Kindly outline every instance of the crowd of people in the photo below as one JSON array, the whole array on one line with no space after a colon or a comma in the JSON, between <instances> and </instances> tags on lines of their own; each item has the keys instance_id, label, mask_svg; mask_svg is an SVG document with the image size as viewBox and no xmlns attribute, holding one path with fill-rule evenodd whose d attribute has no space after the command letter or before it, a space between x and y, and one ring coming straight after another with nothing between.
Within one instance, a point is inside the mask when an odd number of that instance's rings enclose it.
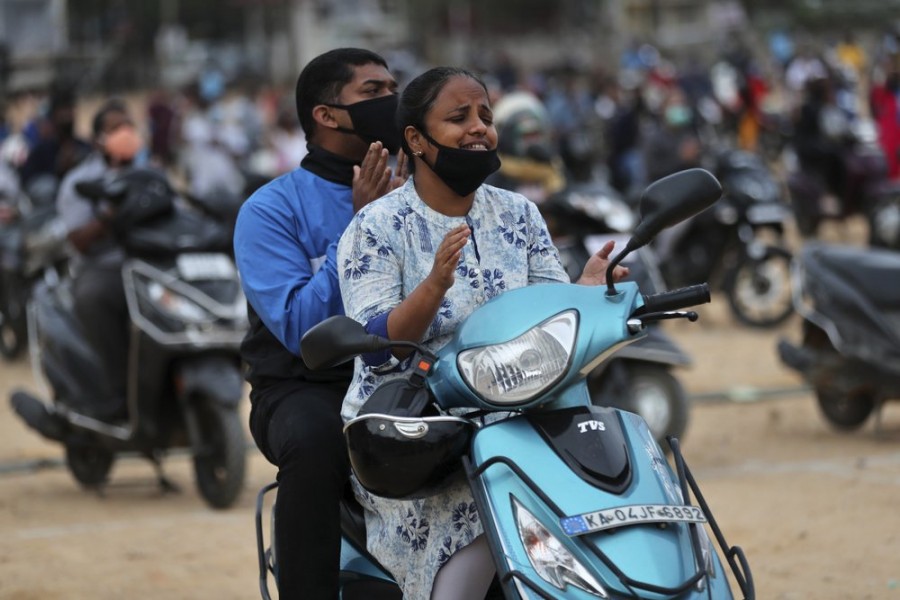
<instances>
[{"instance_id":1,"label":"crowd of people","mask_svg":"<svg viewBox=\"0 0 900 600\"><path fill-rule=\"evenodd\" d=\"M543 102L552 125L554 149L573 178L605 177L623 193L701 161L704 146L723 136L744 149L760 152L777 99L802 160L836 178L825 147L820 143L823 106L834 106L849 120L868 113L875 120L893 177L898 175L898 53L869 54L849 37L818 56L806 44L794 52L773 44L776 67L742 47L731 48L710 66L688 58L679 67L647 43L633 46L612 73L587 73L570 65L536 74L520 73L508 63L480 74L450 66L428 69L401 90L385 59L370 50L343 48L315 57L301 72L294 93L207 80L177 94L165 91L150 93L140 115L119 101L107 100L93 116L90 139L80 139L75 127L76 97L68 90L53 90L40 114L5 139L3 157L15 170L23 190L43 174L60 181L57 204L78 257L79 314L84 323L104 319L92 341L109 369L110 398L122 398L119 339L109 325L109 314L125 314L121 293L113 284L122 258L111 239L107 220L73 190L74 182L141 162L170 170L188 196L208 197L223 194L247 198L235 224L234 253L249 305L251 328L241 348L251 389L250 430L259 449L278 468L279 498L276 507L276 552L281 566L278 581L281 598L335 598L340 540L338 503L351 479L341 428L365 403L375 386L411 368L407 355L397 350L324 372L308 370L299 354L299 341L309 328L331 315L347 313L371 331L393 339L420 339L438 349L466 316L490 298L511 289L548 281L568 281L540 212L521 195L484 184L500 165L492 105L511 92L526 90ZM473 499L462 485L427 500L408 502L375 497L357 484L352 486L367 515L369 547L397 580L407 598L470 598L485 594L493 576ZM611 245L592 256L579 283L603 284ZM485 232L513 221L522 225L509 238ZM408 533L411 521L429 521L431 533ZM101 418L114 418L117 406L103 407Z\"/></svg>"},{"instance_id":2,"label":"crowd of people","mask_svg":"<svg viewBox=\"0 0 900 600\"><path fill-rule=\"evenodd\" d=\"M557 149L571 175L577 178L604 176L621 192L632 191L668 172L696 163L715 135L742 149L770 153L795 140L806 163L828 163L826 141L808 139L819 134L819 112L849 119L872 118L893 179L900 176L900 121L896 116L900 71L897 36L870 37L866 46L849 33L832 42L813 42L811 37L775 32L767 45L734 42L720 51L714 61L702 62L696 54L668 56L650 44L636 42L626 49L618 64L589 69L570 63L527 70L504 56L477 71L485 80L493 103L512 91L528 91L543 103L551 121ZM263 85L251 77L233 81L205 75L181 90L156 89L146 94L133 110L147 137L147 158L177 174L187 193L207 197L217 194L244 195L262 182L293 169L306 153L306 138L296 116L290 88ZM78 136L74 114L77 100L71 90L52 90L43 95L37 113L17 127L6 118L0 130L1 157L18 169L23 185L38 171L64 171L83 156L88 144Z\"/></svg>"}]
</instances>

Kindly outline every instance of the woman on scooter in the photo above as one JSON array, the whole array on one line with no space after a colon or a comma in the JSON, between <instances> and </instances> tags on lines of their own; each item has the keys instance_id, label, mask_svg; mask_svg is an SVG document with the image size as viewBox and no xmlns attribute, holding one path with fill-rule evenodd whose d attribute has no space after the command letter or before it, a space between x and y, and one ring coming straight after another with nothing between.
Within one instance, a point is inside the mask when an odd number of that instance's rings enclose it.
<instances>
[{"instance_id":1,"label":"woman on scooter","mask_svg":"<svg viewBox=\"0 0 900 600\"><path fill-rule=\"evenodd\" d=\"M486 87L472 72L443 66L428 71L409 83L400 100L398 122L413 176L401 187L361 210L342 236L338 251L338 269L346 314L365 324L369 331L393 339L420 340L433 351L445 344L460 323L481 304L508 290L537 283L569 281L537 207L521 195L482 183L498 168L497 134ZM407 600L484 598L495 572L470 489L463 479L438 494L415 500L398 500L376 497L354 482L356 494L366 511L368 549L395 578ZM396 350L359 358L341 413L346 421L354 417L378 385L408 373L411 361L406 353ZM578 283L589 285L604 284L608 258L613 247L611 242L590 258ZM626 268L616 267L615 280L627 275Z\"/></svg>"}]
</instances>

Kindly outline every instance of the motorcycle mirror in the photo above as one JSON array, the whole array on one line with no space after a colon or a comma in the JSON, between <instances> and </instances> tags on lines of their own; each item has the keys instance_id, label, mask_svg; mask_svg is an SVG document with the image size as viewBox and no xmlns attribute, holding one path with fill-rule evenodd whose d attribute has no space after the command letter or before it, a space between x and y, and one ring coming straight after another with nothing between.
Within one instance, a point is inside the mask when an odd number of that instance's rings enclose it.
<instances>
[{"instance_id":1,"label":"motorcycle mirror","mask_svg":"<svg viewBox=\"0 0 900 600\"><path fill-rule=\"evenodd\" d=\"M644 246L664 229L685 220L709 207L721 197L722 187L718 180L707 170L700 168L694 168L678 172L662 178L650 184L643 193L640 200L640 212L641 220L625 247L609 264L606 277L608 286L607 295L616 294L612 279L613 268L628 254Z\"/></svg>"},{"instance_id":2,"label":"motorcycle mirror","mask_svg":"<svg viewBox=\"0 0 900 600\"><path fill-rule=\"evenodd\" d=\"M367 333L363 325L348 316L336 315L322 321L308 330L301 339L300 346L301 356L305 364L312 370L318 370L339 365L360 354L386 349L393 345L388 339Z\"/></svg>"},{"instance_id":3,"label":"motorcycle mirror","mask_svg":"<svg viewBox=\"0 0 900 600\"><path fill-rule=\"evenodd\" d=\"M664 229L683 221L709 207L721 197L722 191L720 183L708 170L695 168L679 172L658 180L646 188L640 200L640 209L641 221L632 236L633 249L639 248L649 242Z\"/></svg>"}]
</instances>

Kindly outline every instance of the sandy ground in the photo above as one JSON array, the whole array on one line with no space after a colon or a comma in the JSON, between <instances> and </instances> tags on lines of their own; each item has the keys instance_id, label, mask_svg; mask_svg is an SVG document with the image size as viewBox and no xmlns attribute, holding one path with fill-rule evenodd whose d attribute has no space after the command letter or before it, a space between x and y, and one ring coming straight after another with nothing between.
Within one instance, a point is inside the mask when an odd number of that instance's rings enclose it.
<instances>
[{"instance_id":1,"label":"sandy ground","mask_svg":"<svg viewBox=\"0 0 900 600\"><path fill-rule=\"evenodd\" d=\"M690 426L682 442L687 458L730 544L742 546L748 556L760 600L793 600L900 599L900 460L900 405L887 407L880 433L871 422L853 434L833 432L818 413L813 397L802 389L799 379L779 364L774 346L779 335L793 336L800 330L796 317L774 332L737 327L725 310L723 300L714 296L714 304L702 309L699 323L666 323L675 339L694 356L695 365L678 373L694 400ZM62 450L31 433L11 414L6 397L15 385L37 390L27 362L0 363L0 561L0 600L104 599L244 599L258 597L253 515L256 491L273 478L274 470L252 449L246 489L234 507L221 512L208 509L194 488L189 458L173 455L166 463L167 474L181 487L181 493L164 495L157 489L150 464L137 459L123 458L114 467L111 484L103 496L81 490L61 464Z\"/></svg>"}]
</instances>

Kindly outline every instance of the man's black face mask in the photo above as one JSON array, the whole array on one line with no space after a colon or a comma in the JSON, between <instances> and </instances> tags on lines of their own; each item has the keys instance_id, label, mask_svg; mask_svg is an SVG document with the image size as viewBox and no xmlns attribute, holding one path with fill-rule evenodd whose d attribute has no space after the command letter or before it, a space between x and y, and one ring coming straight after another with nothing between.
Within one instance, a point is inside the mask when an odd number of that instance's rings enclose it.
<instances>
[{"instance_id":1,"label":"man's black face mask","mask_svg":"<svg viewBox=\"0 0 900 600\"><path fill-rule=\"evenodd\" d=\"M394 94L383 96L346 105L338 104L328 104L327 106L347 110L353 125L353 129L338 127L337 130L346 133L356 135L367 143L380 142L392 154L396 154L400 148L401 142L400 133L396 125L395 120L398 104L398 96Z\"/></svg>"}]
</instances>

